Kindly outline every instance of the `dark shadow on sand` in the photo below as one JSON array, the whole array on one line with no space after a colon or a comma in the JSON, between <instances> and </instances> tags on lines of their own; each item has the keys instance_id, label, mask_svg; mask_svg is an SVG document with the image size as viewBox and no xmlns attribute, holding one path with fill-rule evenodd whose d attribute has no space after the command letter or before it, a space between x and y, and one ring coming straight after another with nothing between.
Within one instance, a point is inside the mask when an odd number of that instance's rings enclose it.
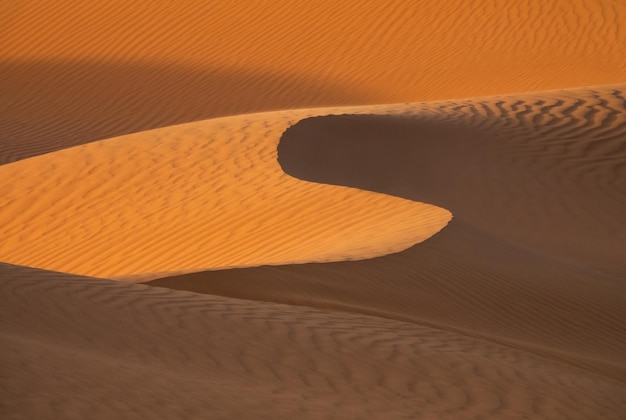
<instances>
[{"instance_id":1,"label":"dark shadow on sand","mask_svg":"<svg viewBox=\"0 0 626 420\"><path fill-rule=\"evenodd\" d=\"M326 80L311 80L297 76L243 69L194 67L144 62L70 61L23 61L0 63L0 164L7 163L56 150L107 138L170 125L222 116L271 110L362 103L368 103L368 97L357 88L344 85L339 86Z\"/></svg>"},{"instance_id":2,"label":"dark shadow on sand","mask_svg":"<svg viewBox=\"0 0 626 420\"><path fill-rule=\"evenodd\" d=\"M581 207L586 202L592 215L611 201L601 201L592 187L576 187L577 174L566 175L552 170L552 156L533 169L515 163L516 154L506 134L497 130L485 131L459 122L371 115L320 116L300 121L285 132L279 146L279 160L286 173L304 180L360 188L431 203L449 209L455 215L451 223L435 236L403 252L367 260L263 267L200 272L153 280L150 285L249 299L353 311L426 324L481 337L532 351L619 378L626 378L626 368L622 362L621 323L614 314L623 313L623 283L613 274L590 269L590 260L573 261L570 254L560 254L562 242L588 234L593 225L585 225L586 212L558 212L563 203L563 194L574 194L565 198ZM525 135L519 133L516 142L526 142Z\"/></svg>"}]
</instances>

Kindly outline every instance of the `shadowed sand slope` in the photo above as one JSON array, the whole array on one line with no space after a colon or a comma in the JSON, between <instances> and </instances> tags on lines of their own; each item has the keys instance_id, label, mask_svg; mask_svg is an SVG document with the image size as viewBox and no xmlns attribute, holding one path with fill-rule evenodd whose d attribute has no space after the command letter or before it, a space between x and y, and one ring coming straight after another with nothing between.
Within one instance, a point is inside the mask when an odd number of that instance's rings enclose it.
<instances>
[{"instance_id":1,"label":"shadowed sand slope","mask_svg":"<svg viewBox=\"0 0 626 420\"><path fill-rule=\"evenodd\" d=\"M288 128L279 145L279 161L287 173L302 179L381 192L418 201L432 202L451 210L462 221L484 232L540 254L558 258L590 268L626 275L626 219L623 213L626 203L626 85L557 92L427 104L414 117L365 115L357 116L332 116L308 119Z\"/></svg>"},{"instance_id":2,"label":"shadowed sand slope","mask_svg":"<svg viewBox=\"0 0 626 420\"><path fill-rule=\"evenodd\" d=\"M337 2L328 0L306 3L298 0L221 2L193 0L182 3L123 0L78 2L60 0L4 2L0 16L0 108L3 118L0 124L0 163L7 162L91 141L168 125L225 115L299 107L385 103L454 98L624 82L626 32L619 25L626 20L626 3L618 0L489 1L367 0Z\"/></svg>"},{"instance_id":3,"label":"shadowed sand slope","mask_svg":"<svg viewBox=\"0 0 626 420\"><path fill-rule=\"evenodd\" d=\"M0 261L71 273L101 277L139 276L144 279L154 273L190 271L228 267L362 259L400 251L426 239L444 227L452 216L446 209L367 191L300 181L285 174L277 161L277 146L281 135L290 124L308 116L332 111L288 111L230 117L169 127L88 144L0 166L0 178L13 182L0 184Z\"/></svg>"},{"instance_id":4,"label":"shadowed sand slope","mask_svg":"<svg viewBox=\"0 0 626 420\"><path fill-rule=\"evenodd\" d=\"M523 0L495 1L377 0L111 1L27 0L0 2L0 411L1 419L65 418L472 419L484 418L623 419L626 408L626 79L626 2L619 0Z\"/></svg>"},{"instance_id":5,"label":"shadowed sand slope","mask_svg":"<svg viewBox=\"0 0 626 420\"><path fill-rule=\"evenodd\" d=\"M6 419L20 419L50 417L71 419L94 418L416 418L577 418L619 419L626 408L626 388L623 383L583 370L517 350L449 332L376 317L197 294L133 284L118 283L0 264L0 338L3 350L0 355L1 384L0 409Z\"/></svg>"},{"instance_id":6,"label":"shadowed sand slope","mask_svg":"<svg viewBox=\"0 0 626 420\"><path fill-rule=\"evenodd\" d=\"M622 85L470 100L425 103L408 106L404 115L338 115L306 119L286 130L279 147L279 161L288 173L308 180L352 186L437 204L451 210L456 217L446 229L426 242L398 254L365 261L198 273L156 280L150 284L232 296L362 312L434 325L525 349L626 380L626 331L624 327L626 290L626 221L622 215L626 202L626 115Z\"/></svg>"},{"instance_id":7,"label":"shadowed sand slope","mask_svg":"<svg viewBox=\"0 0 626 420\"><path fill-rule=\"evenodd\" d=\"M155 128L221 116L264 110L297 108L303 105L325 105L341 103L365 103L371 101L356 89L349 90L349 83L340 85L331 81L310 80L303 76L290 76L270 71L242 70L235 68L202 68L174 63L144 62L138 61L110 62L95 59L90 61L52 60L36 60L0 63L0 139L0 164L6 163L98 140Z\"/></svg>"}]
</instances>

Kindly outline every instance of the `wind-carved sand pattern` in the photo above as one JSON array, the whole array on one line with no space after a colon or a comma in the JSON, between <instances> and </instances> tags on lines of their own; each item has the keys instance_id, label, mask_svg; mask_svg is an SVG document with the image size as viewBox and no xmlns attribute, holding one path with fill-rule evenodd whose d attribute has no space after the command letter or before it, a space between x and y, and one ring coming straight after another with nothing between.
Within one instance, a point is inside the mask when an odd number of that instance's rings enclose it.
<instances>
[{"instance_id":1,"label":"wind-carved sand pattern","mask_svg":"<svg viewBox=\"0 0 626 420\"><path fill-rule=\"evenodd\" d=\"M7 380L47 392L84 387L120 364L125 368L101 390L63 404L75 411L105 417L126 407L173 416L210 410L218 417L241 417L253 407L258 416L300 417L408 417L471 418L476 417L619 418L626 409L626 342L622 250L624 187L626 113L622 85L438 102L274 112L218 119L160 129L89 144L4 165L0 174L17 178L27 195L14 188L4 191L4 249L48 267L56 263L70 269L146 274L205 265L211 271L161 278L148 284L225 296L221 297L95 280L7 265L2 270L4 360ZM342 238L343 254L357 234L359 244L376 244L375 248L351 248L359 258L390 252L399 237L408 239L397 252L416 242L416 233L435 232L449 220L448 210L408 200L427 201L451 210L456 216L447 227L427 241L395 254L365 260L214 271L229 258L254 255L244 247L256 237L221 228L269 216L288 227L295 205L304 205L303 216L293 233L298 244L319 230L322 234L298 252L328 256L328 244ZM128 235L109 242L85 258L60 246L84 235L95 219L101 235L109 222ZM287 194L282 212L246 207L246 188L262 192L268 185ZM16 412L52 412L59 408L40 398L35 405L19 393L10 396ZM35 371L78 365L81 371L42 379ZM325 243L319 220L327 220L342 233ZM221 254L214 267L194 259L206 248ZM139 248L130 260L106 247L133 244ZM364 219L355 207L336 204L368 199ZM210 234L232 239L225 251L211 243ZM175 223L184 215L199 222L185 229ZM28 304L39 308L27 318L20 317ZM108 396L119 405L113 408L97 401ZM167 236L167 246L183 245L172 255L162 243ZM203 195L224 198L212 207ZM288 262L290 247L274 256ZM243 388L251 398L244 403L237 397ZM382 222L391 229L386 237L377 228ZM126 391L140 381L144 391ZM64 216L65 231L54 225ZM279 395L281 406L266 403ZM225 216L229 201L239 203ZM31 232L26 219L40 224ZM288 239L272 237L274 243L289 243ZM161 402L167 394L178 403ZM93 179L87 187L78 179ZM72 191L70 198L55 191ZM366 227L376 225L376 236ZM568 241L550 241L553 235ZM168 339L161 342L165 325Z\"/></svg>"},{"instance_id":2,"label":"wind-carved sand pattern","mask_svg":"<svg viewBox=\"0 0 626 420\"><path fill-rule=\"evenodd\" d=\"M518 348L626 382L626 340L624 296L626 225L622 210L626 205L626 109L623 85L608 86L408 105L387 115L377 106L367 115L332 115L306 119L288 129L279 145L279 159L286 172L306 180L356 187L431 203L450 209L455 217L445 230L424 243L400 253L367 261L317 264L191 274L155 280L149 284L213 294L365 313L442 328Z\"/></svg>"},{"instance_id":3,"label":"wind-carved sand pattern","mask_svg":"<svg viewBox=\"0 0 626 420\"><path fill-rule=\"evenodd\" d=\"M0 2L0 418L5 419L425 419L624 419L626 408L626 221L625 0L459 0L259 1L38 0ZM82 276L9 264L4 261L92 275Z\"/></svg>"},{"instance_id":4,"label":"wind-carved sand pattern","mask_svg":"<svg viewBox=\"0 0 626 420\"><path fill-rule=\"evenodd\" d=\"M344 105L394 103L468 97L624 82L626 33L621 26L626 18L626 2L619 0L552 0L547 2L522 0L500 1L368 0L350 1L318 0L309 4L298 0L284 0L262 5L254 0L221 3L193 0L174 5L165 2L113 0L68 3L64 0L44 0L36 2L5 2L0 5L0 18L2 59L0 63L0 164L92 141L192 121L271 110Z\"/></svg>"},{"instance_id":5,"label":"wind-carved sand pattern","mask_svg":"<svg viewBox=\"0 0 626 420\"><path fill-rule=\"evenodd\" d=\"M24 414L10 418L36 418L39 412L55 418L134 418L337 418L522 418L589 418L620 419L625 407L623 382L504 346L446 331L378 317L192 293L142 285L106 281L0 264L0 319L2 350L1 400L3 412Z\"/></svg>"},{"instance_id":6,"label":"wind-carved sand pattern","mask_svg":"<svg viewBox=\"0 0 626 420\"><path fill-rule=\"evenodd\" d=\"M158 129L79 146L0 166L0 178L20 181L2 186L0 193L0 255L4 262L58 271L105 278L148 279L172 273L234 267L348 260L374 257L403 250L430 237L445 226L452 216L447 210L430 205L357 189L304 182L284 174L277 160L277 146L281 135L289 125L307 116L328 113L332 110L288 111L223 118Z\"/></svg>"}]
</instances>

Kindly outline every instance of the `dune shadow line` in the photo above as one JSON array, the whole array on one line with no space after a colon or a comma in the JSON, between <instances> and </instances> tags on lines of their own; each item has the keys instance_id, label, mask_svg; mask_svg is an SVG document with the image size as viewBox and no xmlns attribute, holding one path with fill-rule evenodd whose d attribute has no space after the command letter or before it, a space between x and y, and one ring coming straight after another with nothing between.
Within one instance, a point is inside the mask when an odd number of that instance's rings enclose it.
<instances>
[{"instance_id":1,"label":"dune shadow line","mask_svg":"<svg viewBox=\"0 0 626 420\"><path fill-rule=\"evenodd\" d=\"M59 60L55 61L17 61L0 63L0 165L44 153L107 138L170 125L222 116L270 110L358 103L366 103L372 100L356 87L336 84L327 80L313 80L303 77L251 69L211 68L150 62L70 61Z\"/></svg>"}]
</instances>

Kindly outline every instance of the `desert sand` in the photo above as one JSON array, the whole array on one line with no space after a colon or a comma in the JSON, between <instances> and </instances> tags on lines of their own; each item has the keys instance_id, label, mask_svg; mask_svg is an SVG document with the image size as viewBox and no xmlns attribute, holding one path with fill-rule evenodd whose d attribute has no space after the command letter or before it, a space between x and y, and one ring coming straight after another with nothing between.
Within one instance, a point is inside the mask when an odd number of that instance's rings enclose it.
<instances>
[{"instance_id":1,"label":"desert sand","mask_svg":"<svg viewBox=\"0 0 626 420\"><path fill-rule=\"evenodd\" d=\"M0 417L5 418L381 418L582 418L621 419L626 411L626 55L626 4L615 0L496 1L232 2L76 2L51 0L0 5L0 191Z\"/></svg>"}]
</instances>

